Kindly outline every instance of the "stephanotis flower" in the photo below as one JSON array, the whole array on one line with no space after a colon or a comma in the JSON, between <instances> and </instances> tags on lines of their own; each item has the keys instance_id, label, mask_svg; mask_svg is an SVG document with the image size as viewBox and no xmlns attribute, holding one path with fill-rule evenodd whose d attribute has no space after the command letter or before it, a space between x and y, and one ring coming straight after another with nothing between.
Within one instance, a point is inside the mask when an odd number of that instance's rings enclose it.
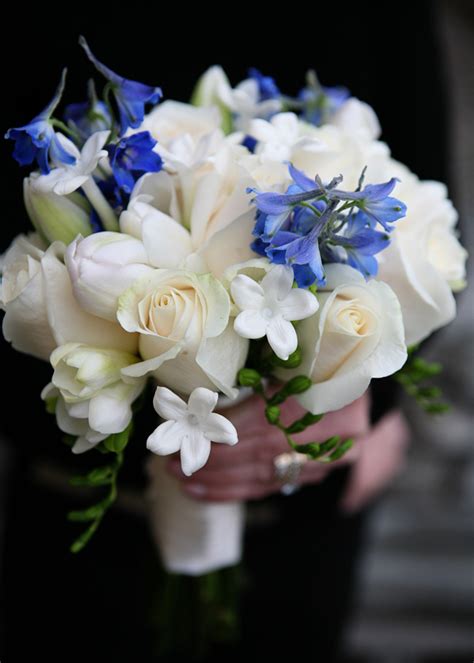
<instances>
[{"instance_id":1,"label":"stephanotis flower","mask_svg":"<svg viewBox=\"0 0 474 663\"><path fill-rule=\"evenodd\" d=\"M13 155L17 162L22 166L31 164L36 160L42 174L47 174L51 171L49 161L51 156L53 161L71 165L75 163L76 156L70 150L66 150L59 137L55 132L50 119L60 100L65 87L66 70L64 68L59 85L53 98L46 108L28 124L21 127L8 129L5 138L15 140Z\"/></svg>"},{"instance_id":2,"label":"stephanotis flower","mask_svg":"<svg viewBox=\"0 0 474 663\"><path fill-rule=\"evenodd\" d=\"M136 128L140 126L144 118L145 110L145 104L157 104L162 97L162 93L161 88L146 85L142 83L126 79L111 70L97 59L91 51L84 37L80 36L79 42L89 58L96 68L109 82L119 110L121 134L124 134L128 127Z\"/></svg>"},{"instance_id":3,"label":"stephanotis flower","mask_svg":"<svg viewBox=\"0 0 474 663\"><path fill-rule=\"evenodd\" d=\"M200 387L194 389L190 395L187 403L166 387L157 387L153 401L154 407L158 414L167 421L159 425L147 440L147 448L154 453L160 455L167 455L180 451L182 471L185 475L189 476L204 466L209 457L211 449L211 441L233 445L238 442L237 431L231 422L223 416L213 412L217 402L218 394L206 388Z\"/></svg>"},{"instance_id":4,"label":"stephanotis flower","mask_svg":"<svg viewBox=\"0 0 474 663\"><path fill-rule=\"evenodd\" d=\"M70 164L55 163L56 167L48 174L37 177L32 181L35 189L46 193L51 192L61 196L70 194L88 181L99 163L100 159L107 156L107 151L103 149L111 131L96 132L88 138L80 152L74 144L62 134L57 134L57 139L63 149L71 153L74 158L74 163Z\"/></svg>"},{"instance_id":5,"label":"stephanotis flower","mask_svg":"<svg viewBox=\"0 0 474 663\"><path fill-rule=\"evenodd\" d=\"M319 305L315 296L310 292L297 288L293 288L294 277L292 268L282 265L277 265L265 275L260 283L243 274L239 274L232 280L231 291L234 302L241 311L237 316L234 323L234 329L242 337L252 339L262 338L266 335L270 345L277 356L284 360L288 359L289 355L296 350L298 342L296 333L291 321L296 321L312 316L317 310Z\"/></svg>"},{"instance_id":6,"label":"stephanotis flower","mask_svg":"<svg viewBox=\"0 0 474 663\"><path fill-rule=\"evenodd\" d=\"M157 142L148 131L143 131L121 139L117 144L108 145L108 151L113 174L118 185L125 193L130 194L138 178L145 173L154 172L159 172L163 166L163 162L161 156L153 151Z\"/></svg>"}]
</instances>

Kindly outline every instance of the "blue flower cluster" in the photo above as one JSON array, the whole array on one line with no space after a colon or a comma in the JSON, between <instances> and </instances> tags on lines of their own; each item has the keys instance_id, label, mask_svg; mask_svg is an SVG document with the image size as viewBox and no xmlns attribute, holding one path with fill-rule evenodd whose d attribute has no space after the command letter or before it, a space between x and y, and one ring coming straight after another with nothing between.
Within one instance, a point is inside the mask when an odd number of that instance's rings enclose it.
<instances>
[{"instance_id":1,"label":"blue flower cluster","mask_svg":"<svg viewBox=\"0 0 474 663\"><path fill-rule=\"evenodd\" d=\"M95 67L107 80L102 99L98 98L93 81L89 82L88 101L67 105L62 120L52 118L64 91L66 73L64 69L60 83L52 100L42 112L27 124L21 127L9 129L5 137L15 141L13 156L22 167L36 162L42 174L48 174L52 168L60 164L72 165L77 159L63 147L55 131L56 125L80 148L91 135L97 131L110 130L111 134L107 147L110 157L113 175L109 181L101 177L97 183L113 208L124 206L136 180L145 172L158 172L163 166L162 159L154 150L156 142L148 132L141 132L127 137L123 137L129 128L135 129L141 125L144 117L146 104L157 104L162 96L162 89L126 79L112 71L95 57L84 38L80 37L79 42ZM94 228L101 229L94 218L90 220ZM112 96L115 106L111 102Z\"/></svg>"},{"instance_id":2,"label":"blue flower cluster","mask_svg":"<svg viewBox=\"0 0 474 663\"><path fill-rule=\"evenodd\" d=\"M283 194L268 192L257 192L253 202L257 206L256 224L253 232L255 239L251 246L255 252L268 258L273 263L293 266L296 281L299 287L308 287L314 284L321 286L325 283L324 264L338 262L348 264L361 272L366 278L376 275L378 264L374 256L388 246L392 224L406 214L406 206L399 200L390 196L397 182L395 178L386 183L362 186L364 173L362 174L358 190L351 192L340 190L341 176L324 185L320 178L311 179L303 172L290 165L289 170L293 182Z\"/></svg>"}]
</instances>

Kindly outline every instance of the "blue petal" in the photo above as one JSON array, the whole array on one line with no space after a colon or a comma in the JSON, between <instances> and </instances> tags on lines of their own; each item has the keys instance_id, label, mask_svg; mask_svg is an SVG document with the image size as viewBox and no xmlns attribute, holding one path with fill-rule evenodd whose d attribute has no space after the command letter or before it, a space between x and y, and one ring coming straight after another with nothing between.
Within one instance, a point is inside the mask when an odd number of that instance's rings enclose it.
<instances>
[{"instance_id":1,"label":"blue petal","mask_svg":"<svg viewBox=\"0 0 474 663\"><path fill-rule=\"evenodd\" d=\"M72 165L76 163L76 157L69 153L61 144L56 135L55 134L51 142L50 149L51 158L57 162L61 162L68 165Z\"/></svg>"},{"instance_id":2,"label":"blue petal","mask_svg":"<svg viewBox=\"0 0 474 663\"><path fill-rule=\"evenodd\" d=\"M290 175L292 179L299 188L303 191L312 191L316 188L316 184L314 179L309 178L303 171L297 169L290 163L288 167Z\"/></svg>"}]
</instances>

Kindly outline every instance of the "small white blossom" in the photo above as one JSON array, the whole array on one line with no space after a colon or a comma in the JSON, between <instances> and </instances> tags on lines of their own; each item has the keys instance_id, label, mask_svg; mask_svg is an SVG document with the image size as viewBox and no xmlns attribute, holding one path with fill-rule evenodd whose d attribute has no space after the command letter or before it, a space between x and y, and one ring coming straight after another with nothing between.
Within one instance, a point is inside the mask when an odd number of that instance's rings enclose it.
<instances>
[{"instance_id":1,"label":"small white blossom","mask_svg":"<svg viewBox=\"0 0 474 663\"><path fill-rule=\"evenodd\" d=\"M266 274L260 283L243 274L236 275L231 284L231 293L235 303L241 311L236 318L234 324L235 331L242 337L252 339L262 338L266 335L270 345L279 358L286 360L297 347L297 336L294 328L290 321L302 320L311 316L317 311L319 305L315 296L309 291L293 287L293 268L282 265L278 265Z\"/></svg>"},{"instance_id":2,"label":"small white blossom","mask_svg":"<svg viewBox=\"0 0 474 663\"><path fill-rule=\"evenodd\" d=\"M211 441L235 445L238 440L237 431L231 422L223 416L213 412L217 402L218 394L206 388L200 387L193 390L187 403L170 390L164 387L157 387L154 398L154 407L158 414L167 421L159 425L147 440L147 448L156 454L167 455L180 451L182 471L185 475L189 476L204 466L209 457L211 448Z\"/></svg>"}]
</instances>

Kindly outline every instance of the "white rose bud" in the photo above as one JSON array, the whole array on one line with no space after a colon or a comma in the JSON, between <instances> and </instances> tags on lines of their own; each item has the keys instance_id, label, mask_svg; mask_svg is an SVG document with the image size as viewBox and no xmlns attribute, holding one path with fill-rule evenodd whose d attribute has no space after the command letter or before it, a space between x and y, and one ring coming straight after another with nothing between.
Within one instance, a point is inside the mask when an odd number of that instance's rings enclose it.
<instances>
[{"instance_id":1,"label":"white rose bud","mask_svg":"<svg viewBox=\"0 0 474 663\"><path fill-rule=\"evenodd\" d=\"M24 179L23 191L26 210L34 227L49 243L60 241L68 244L79 234L86 236L92 232L90 221L90 205L84 197L75 192L69 195L57 195L56 193L40 191L34 185L37 174Z\"/></svg>"},{"instance_id":2,"label":"white rose bud","mask_svg":"<svg viewBox=\"0 0 474 663\"><path fill-rule=\"evenodd\" d=\"M45 252L38 237L18 236L3 258L2 273L2 280L0 288L0 306L5 312L3 323L3 335L18 350L47 361L53 349L59 345L74 341L109 347L134 353L137 346L137 336L125 332L117 322L112 323L88 314L80 307L73 294L68 272L62 261L65 249L64 243L55 242Z\"/></svg>"},{"instance_id":3,"label":"white rose bud","mask_svg":"<svg viewBox=\"0 0 474 663\"><path fill-rule=\"evenodd\" d=\"M173 390L186 395L200 385L215 391L216 387L232 398L237 394L233 388L237 372L244 364L249 342L235 333L229 320L230 302L228 293L219 281L209 274L199 275L181 270L158 269L149 277L137 282L120 297L117 318L126 331L139 333L139 352L145 361L123 369L123 375L138 376L150 373Z\"/></svg>"},{"instance_id":4,"label":"white rose bud","mask_svg":"<svg viewBox=\"0 0 474 663\"><path fill-rule=\"evenodd\" d=\"M340 409L362 395L369 385L371 379L391 375L403 366L407 356L400 305L393 291L385 284L374 280L366 282L359 272L345 265L331 264L326 267L327 285L323 292L318 292L320 307L316 314L298 324L297 331L303 358L302 364L294 374L307 374L314 384L308 391L297 397L303 406L313 413L322 413Z\"/></svg>"},{"instance_id":5,"label":"white rose bud","mask_svg":"<svg viewBox=\"0 0 474 663\"><path fill-rule=\"evenodd\" d=\"M91 235L87 238L79 237L74 240L67 249L65 261L69 272L75 296L83 309L94 315L115 322L119 296L135 281L145 276L154 270L148 265L148 257L143 243L137 239L126 234L105 231Z\"/></svg>"}]
</instances>

